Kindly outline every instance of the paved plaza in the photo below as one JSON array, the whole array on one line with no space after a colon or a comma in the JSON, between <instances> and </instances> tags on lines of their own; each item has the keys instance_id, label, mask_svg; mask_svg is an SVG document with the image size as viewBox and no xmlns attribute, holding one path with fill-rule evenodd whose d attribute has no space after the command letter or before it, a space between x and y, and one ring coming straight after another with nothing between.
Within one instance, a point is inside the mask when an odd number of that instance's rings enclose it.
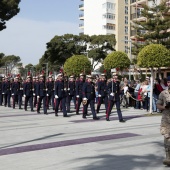
<instances>
[{"instance_id":1,"label":"paved plaza","mask_svg":"<svg viewBox=\"0 0 170 170\"><path fill-rule=\"evenodd\" d=\"M69 113L70 117L63 117L61 112L58 117L55 117L52 109L48 110L49 115L38 114L34 112L27 111L9 108L0 105L0 169L3 170L153 170L165 170L170 169L162 164L162 160L165 158L163 143L163 136L160 135L160 125L161 117L160 115L152 116L147 116L145 111L141 110L136 110L132 108L122 109L123 116L127 120L126 123L119 123L115 109L113 109L110 122L105 121L105 111L102 107L101 111L98 115L101 119L97 121L92 120L92 116L88 116L86 120L82 119L82 115L76 115L75 112Z\"/></svg>"}]
</instances>

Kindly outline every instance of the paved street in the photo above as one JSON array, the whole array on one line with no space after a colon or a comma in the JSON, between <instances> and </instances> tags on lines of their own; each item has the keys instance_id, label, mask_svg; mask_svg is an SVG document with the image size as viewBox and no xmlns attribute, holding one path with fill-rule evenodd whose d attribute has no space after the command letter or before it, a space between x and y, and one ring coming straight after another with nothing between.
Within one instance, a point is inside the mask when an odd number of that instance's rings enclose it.
<instances>
[{"instance_id":1,"label":"paved street","mask_svg":"<svg viewBox=\"0 0 170 170\"><path fill-rule=\"evenodd\" d=\"M26 111L15 109L0 106L0 169L3 170L57 170L136 170L165 170L169 169L162 164L162 160L164 159L163 136L161 136L159 131L161 116L146 116L146 112L142 110L135 110L132 108L126 109L122 109L124 118L127 120L126 123L119 123L115 109L113 109L110 122L105 122L105 113L102 109L98 116L102 118L98 121L92 120L92 116L89 116L87 120L81 119L82 115L77 115L73 112L68 115L72 116L67 118L62 117L62 113L59 113L59 117L55 117L52 110L48 110L49 115L38 114L35 112Z\"/></svg>"}]
</instances>

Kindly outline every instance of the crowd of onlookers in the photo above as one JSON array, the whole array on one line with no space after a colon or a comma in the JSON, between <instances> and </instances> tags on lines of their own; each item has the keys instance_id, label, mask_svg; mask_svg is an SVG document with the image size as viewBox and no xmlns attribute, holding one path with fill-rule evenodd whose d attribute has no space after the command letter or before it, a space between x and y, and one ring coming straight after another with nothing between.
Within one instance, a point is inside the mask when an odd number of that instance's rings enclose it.
<instances>
[{"instance_id":1,"label":"crowd of onlookers","mask_svg":"<svg viewBox=\"0 0 170 170\"><path fill-rule=\"evenodd\" d=\"M139 109L149 111L150 99L150 91L151 87L150 83L150 79L148 76L144 81L136 80L129 80L125 77L120 80L120 90L121 88L120 96L121 104L122 106L127 108L130 107L134 107L135 109ZM152 112L161 112L157 109L156 104L157 100L160 93L164 90L168 88L166 79L161 79L157 78L154 80L153 87ZM109 79L108 78L107 83L108 83L113 80ZM97 93L97 86L96 88L96 95ZM96 82L98 79L97 77Z\"/></svg>"},{"instance_id":2,"label":"crowd of onlookers","mask_svg":"<svg viewBox=\"0 0 170 170\"><path fill-rule=\"evenodd\" d=\"M150 100L150 89L151 91L150 79L149 77L145 77L147 78L143 81L135 80L137 81L129 81L125 78L122 78L121 84L122 92L122 105L125 107L133 107L136 109L143 109L147 111L149 110ZM153 92L152 107L152 111L155 112L161 112L157 109L156 104L157 100L160 93L164 90L168 88L166 79L161 79L157 78L154 80L153 87Z\"/></svg>"}]
</instances>

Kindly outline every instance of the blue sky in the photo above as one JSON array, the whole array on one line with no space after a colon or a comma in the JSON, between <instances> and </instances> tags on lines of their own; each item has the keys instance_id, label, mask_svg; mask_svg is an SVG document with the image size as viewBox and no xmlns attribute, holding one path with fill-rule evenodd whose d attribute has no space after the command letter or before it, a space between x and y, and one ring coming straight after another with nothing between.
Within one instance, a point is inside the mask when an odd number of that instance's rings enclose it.
<instances>
[{"instance_id":1,"label":"blue sky","mask_svg":"<svg viewBox=\"0 0 170 170\"><path fill-rule=\"evenodd\" d=\"M50 41L55 35L62 35L67 33L78 34L79 32L78 26L79 22L78 18L79 14L78 7L81 2L80 0L21 0L20 7L20 13L7 22L7 29L0 32L0 51L6 55L12 55L20 56L23 63L26 64L30 63L37 64L39 60L44 53L46 49L46 43Z\"/></svg>"}]
</instances>

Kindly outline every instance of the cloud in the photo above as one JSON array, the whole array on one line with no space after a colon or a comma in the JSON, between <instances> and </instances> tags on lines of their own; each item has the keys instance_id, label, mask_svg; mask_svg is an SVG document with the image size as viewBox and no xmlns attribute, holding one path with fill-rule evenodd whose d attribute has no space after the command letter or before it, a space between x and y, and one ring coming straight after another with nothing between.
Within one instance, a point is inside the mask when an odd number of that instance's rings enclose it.
<instances>
[{"instance_id":1,"label":"cloud","mask_svg":"<svg viewBox=\"0 0 170 170\"><path fill-rule=\"evenodd\" d=\"M60 21L50 21L46 22L33 20L22 18L13 18L12 20L7 23L7 29L4 30L0 32L0 52L4 53L6 55L12 55L20 56L23 63L26 64L30 63L35 64L37 64L44 53L46 49L46 43L50 41L55 35L62 35L67 33L78 34L78 24L76 23L71 23Z\"/></svg>"}]
</instances>

